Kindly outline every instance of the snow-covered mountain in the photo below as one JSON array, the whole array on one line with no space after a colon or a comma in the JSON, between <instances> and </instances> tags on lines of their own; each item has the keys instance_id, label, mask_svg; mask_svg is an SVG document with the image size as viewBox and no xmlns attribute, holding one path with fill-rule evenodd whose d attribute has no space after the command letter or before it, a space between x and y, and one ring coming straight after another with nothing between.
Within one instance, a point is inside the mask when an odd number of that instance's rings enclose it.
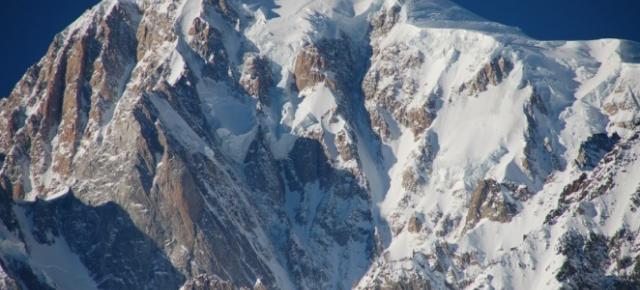
<instances>
[{"instance_id":1,"label":"snow-covered mountain","mask_svg":"<svg viewBox=\"0 0 640 290\"><path fill-rule=\"evenodd\" d=\"M569 41L537 41L512 28L484 20L446 0L104 0L55 37L46 55L26 73L7 98L0 99L0 289L532 289L639 289L640 281L640 44L623 40Z\"/></svg>"}]
</instances>

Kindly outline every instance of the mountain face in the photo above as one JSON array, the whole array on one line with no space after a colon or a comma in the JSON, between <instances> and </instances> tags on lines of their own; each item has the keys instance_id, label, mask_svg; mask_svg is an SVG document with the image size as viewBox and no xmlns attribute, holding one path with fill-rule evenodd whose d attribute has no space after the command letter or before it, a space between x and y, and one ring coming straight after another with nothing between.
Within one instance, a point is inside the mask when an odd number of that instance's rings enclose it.
<instances>
[{"instance_id":1,"label":"mountain face","mask_svg":"<svg viewBox=\"0 0 640 290\"><path fill-rule=\"evenodd\" d=\"M445 0L278 0L104 0L56 36L46 55L26 73L9 96L0 100L0 289L640 289L640 44L618 40L576 41L536 41L509 27L488 22Z\"/></svg>"}]
</instances>

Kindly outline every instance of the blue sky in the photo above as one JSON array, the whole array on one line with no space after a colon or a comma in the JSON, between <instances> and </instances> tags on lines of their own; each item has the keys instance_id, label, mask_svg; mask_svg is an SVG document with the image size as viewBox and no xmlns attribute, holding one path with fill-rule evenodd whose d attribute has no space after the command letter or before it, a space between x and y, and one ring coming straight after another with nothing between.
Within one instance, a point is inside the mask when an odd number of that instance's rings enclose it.
<instances>
[{"instance_id":1,"label":"blue sky","mask_svg":"<svg viewBox=\"0 0 640 290\"><path fill-rule=\"evenodd\" d=\"M535 38L548 40L567 39L574 40L578 39L621 38L640 41L640 0L458 0L453 1L485 18L505 24L519 27L527 34ZM2 38L0 45L0 96L6 96L29 66L38 61L44 54L54 35L75 19L84 11L99 1L95 0L4 0L0 12L0 23Z\"/></svg>"}]
</instances>

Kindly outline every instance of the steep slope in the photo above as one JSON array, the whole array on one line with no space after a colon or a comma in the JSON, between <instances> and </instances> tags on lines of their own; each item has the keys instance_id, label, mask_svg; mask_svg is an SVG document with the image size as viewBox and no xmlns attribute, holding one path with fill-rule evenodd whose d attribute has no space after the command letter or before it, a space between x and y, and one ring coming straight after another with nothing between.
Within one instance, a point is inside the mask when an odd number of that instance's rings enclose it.
<instances>
[{"instance_id":1,"label":"steep slope","mask_svg":"<svg viewBox=\"0 0 640 290\"><path fill-rule=\"evenodd\" d=\"M539 42L512 28L488 22L445 0L413 1L337 0L326 1L104 0L57 36L43 59L26 73L8 98L0 99L0 286L17 289L367 289L568 289L640 287L638 193L638 118L640 113L639 44L618 40Z\"/></svg>"}]
</instances>

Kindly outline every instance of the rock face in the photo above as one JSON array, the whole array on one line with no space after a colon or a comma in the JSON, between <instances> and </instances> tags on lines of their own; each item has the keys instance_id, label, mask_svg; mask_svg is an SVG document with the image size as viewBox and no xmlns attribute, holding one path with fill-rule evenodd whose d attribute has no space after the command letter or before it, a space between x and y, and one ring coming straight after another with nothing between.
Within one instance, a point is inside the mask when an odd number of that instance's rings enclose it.
<instances>
[{"instance_id":1,"label":"rock face","mask_svg":"<svg viewBox=\"0 0 640 290\"><path fill-rule=\"evenodd\" d=\"M237 288L229 282L221 280L218 278L214 277L204 274L192 278L183 285L179 290L238 290L247 290L250 288ZM256 286L255 290L260 290Z\"/></svg>"},{"instance_id":2,"label":"rock face","mask_svg":"<svg viewBox=\"0 0 640 290\"><path fill-rule=\"evenodd\" d=\"M333 90L345 90L347 86L352 86L353 76L353 72L348 69L354 64L350 53L351 49L347 38L344 36L340 39L321 39L315 43L311 43L302 47L296 58L293 68L293 73L297 90L302 91L306 88L314 86L318 83L325 82L326 86Z\"/></svg>"},{"instance_id":3,"label":"rock face","mask_svg":"<svg viewBox=\"0 0 640 290\"><path fill-rule=\"evenodd\" d=\"M513 64L509 60L502 56L490 60L490 62L484 65L474 78L460 87L459 92L466 92L470 95L474 95L486 91L488 86L491 85L495 86L501 83L509 74L513 68Z\"/></svg>"},{"instance_id":4,"label":"rock face","mask_svg":"<svg viewBox=\"0 0 640 290\"><path fill-rule=\"evenodd\" d=\"M468 212L466 218L465 229L470 229L483 218L487 218L493 221L505 223L510 221L513 216L517 213L517 206L514 202L512 197L505 193L506 189L495 181L496 180L485 180L480 182L472 194Z\"/></svg>"},{"instance_id":5,"label":"rock face","mask_svg":"<svg viewBox=\"0 0 640 290\"><path fill-rule=\"evenodd\" d=\"M24 208L26 217L30 219L33 226L33 238L35 242L44 245L52 245L56 243L56 238L64 238L70 250L78 255L80 260L90 273L94 273L93 280L102 281L99 287L110 289L126 288L149 289L177 289L185 278L177 271L163 252L144 234L137 229L127 214L117 205L113 203L107 203L97 207L88 207L74 197L72 192L68 194L51 202L39 201ZM128 275L138 277L150 277L147 279L114 279L110 277L125 277ZM165 271L166 275L156 275L156 273Z\"/></svg>"},{"instance_id":6,"label":"rock face","mask_svg":"<svg viewBox=\"0 0 640 290\"><path fill-rule=\"evenodd\" d=\"M388 139L398 134L394 128L401 125L409 128L416 136L424 132L434 119L437 108L437 91L431 95L418 106L411 107L406 104L417 98L418 81L413 78L402 78L406 74L416 73L424 62L424 55L418 50L412 49L403 43L383 47L379 47L374 43L372 58L374 62L363 80L363 89L366 99L366 105L371 117L371 122L375 131L384 139ZM398 120L400 124L396 124L393 120ZM376 29L384 29L383 26Z\"/></svg>"},{"instance_id":7,"label":"rock face","mask_svg":"<svg viewBox=\"0 0 640 290\"><path fill-rule=\"evenodd\" d=\"M415 215L411 217L410 216L407 226L409 228L407 228L409 232L418 233L422 228L423 220L422 222L422 217L420 217L416 215Z\"/></svg>"},{"instance_id":8,"label":"rock face","mask_svg":"<svg viewBox=\"0 0 640 290\"><path fill-rule=\"evenodd\" d=\"M560 269L556 274L556 278L565 284L564 288L573 289L634 289L638 287L638 282L640 282L635 274L616 277L603 277L606 269L603 269L603 265L609 265L618 271L629 267L633 262L629 256L623 256L616 259L622 246L635 238L628 236L627 230L621 230L610 238L594 233L589 233L587 237L575 232L567 232L562 239L558 249L558 253L566 257L566 261L562 265Z\"/></svg>"},{"instance_id":9,"label":"rock face","mask_svg":"<svg viewBox=\"0 0 640 290\"><path fill-rule=\"evenodd\" d=\"M273 81L273 77L267 60L260 56L251 55L246 58L243 67L244 70L240 80L240 83L249 95L259 98L260 102L266 105L270 105L268 97L268 91L274 85Z\"/></svg>"},{"instance_id":10,"label":"rock face","mask_svg":"<svg viewBox=\"0 0 640 290\"><path fill-rule=\"evenodd\" d=\"M576 164L582 169L588 170L594 168L598 163L608 152L612 150L614 146L621 138L616 134L610 137L605 134L601 133L599 134L595 134L590 137L581 145L578 157L576 160Z\"/></svg>"},{"instance_id":11,"label":"rock face","mask_svg":"<svg viewBox=\"0 0 640 290\"><path fill-rule=\"evenodd\" d=\"M215 0L104 0L56 36L45 56L27 71L8 97L0 99L0 289L447 289L634 288L639 284L640 132L638 45L627 41L543 42L530 39L514 29L483 20L446 1L280 1L276 3Z\"/></svg>"}]
</instances>

